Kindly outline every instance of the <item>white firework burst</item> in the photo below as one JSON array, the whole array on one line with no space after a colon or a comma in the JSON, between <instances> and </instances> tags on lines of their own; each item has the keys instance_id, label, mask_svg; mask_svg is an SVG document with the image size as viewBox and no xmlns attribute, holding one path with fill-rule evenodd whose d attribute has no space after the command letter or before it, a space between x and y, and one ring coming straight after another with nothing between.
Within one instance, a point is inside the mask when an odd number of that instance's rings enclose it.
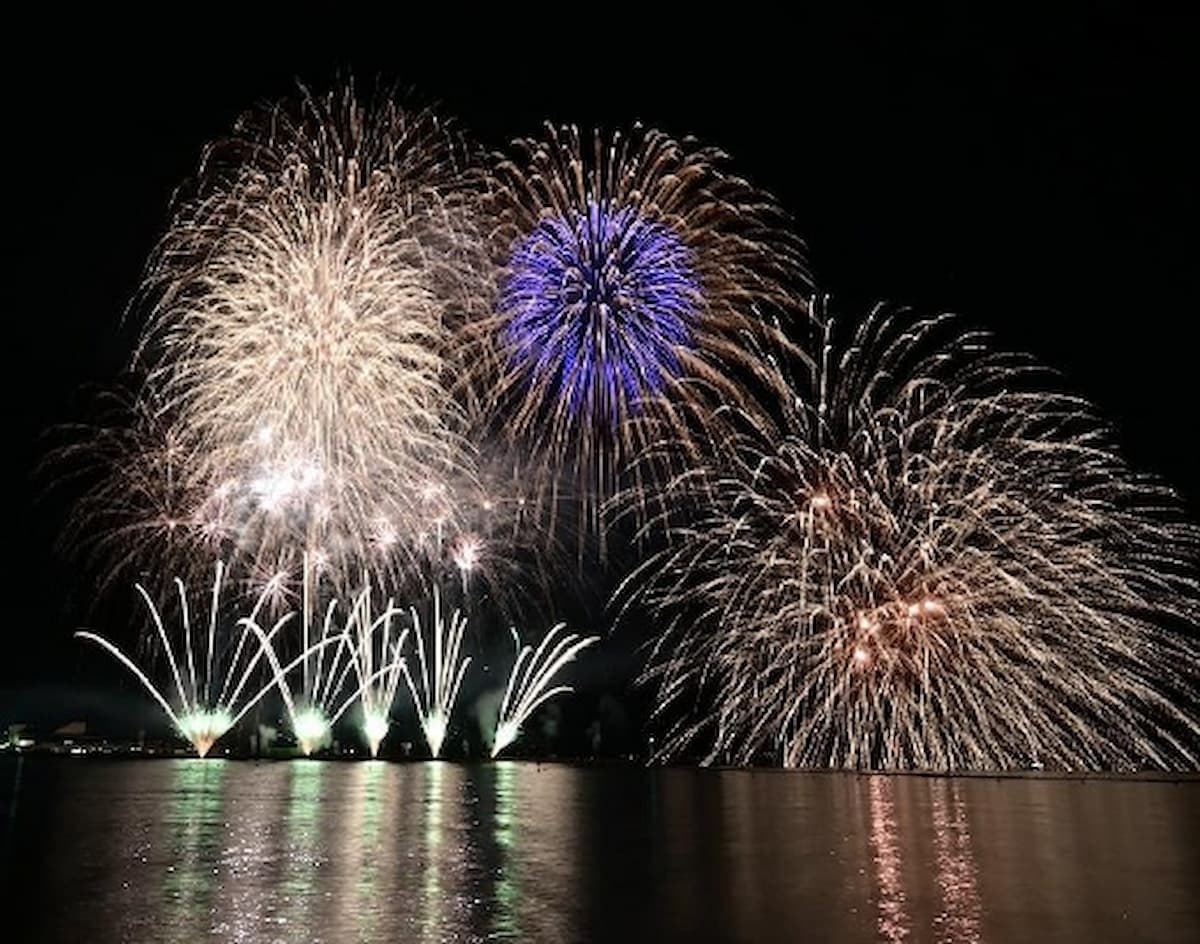
<instances>
[{"instance_id":1,"label":"white firework burst","mask_svg":"<svg viewBox=\"0 0 1200 944\"><path fill-rule=\"evenodd\" d=\"M149 313L137 360L186 460L188 494L195 497L196 511L235 550L251 558L296 548L321 550L331 571L353 575L360 566L401 566L415 553L408 537L420 530L420 487L431 476L461 475L468 462L450 389L454 381L449 340L458 322L486 302L488 281L462 180L464 150L431 111L407 112L390 102L366 106L348 89L250 114L239 122L232 136L208 149L194 191L180 205L148 268L141 296ZM396 536L390 543L373 540L382 531Z\"/></svg>"}]
</instances>

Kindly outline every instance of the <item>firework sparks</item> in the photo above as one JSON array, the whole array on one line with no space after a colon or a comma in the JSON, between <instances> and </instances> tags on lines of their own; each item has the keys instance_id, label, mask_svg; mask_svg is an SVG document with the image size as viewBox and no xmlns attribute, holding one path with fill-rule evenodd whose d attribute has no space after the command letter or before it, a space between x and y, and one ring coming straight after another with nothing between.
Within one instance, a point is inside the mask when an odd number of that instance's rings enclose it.
<instances>
[{"instance_id":1,"label":"firework sparks","mask_svg":"<svg viewBox=\"0 0 1200 944\"><path fill-rule=\"evenodd\" d=\"M421 483L431 476L459 474L466 461L449 386L448 340L454 323L487 299L486 266L474 258L471 215L460 186L461 148L431 112L407 113L393 104L365 107L347 90L243 117L231 138L208 149L193 195L182 202L151 262L142 292L149 314L137 361L181 456L184 492L212 533L252 560L298 547L322 547L331 572L348 577L367 561L382 569L412 552L408 539L421 525Z\"/></svg>"},{"instance_id":2,"label":"firework sparks","mask_svg":"<svg viewBox=\"0 0 1200 944\"><path fill-rule=\"evenodd\" d=\"M788 765L957 769L1025 768L1034 763L1072 768L1195 767L1200 723L1192 712L1199 652L1188 628L1200 617L1195 571L1197 535L1167 490L1127 470L1085 402L1037 390L1035 372L1020 360L988 353L984 337L956 334L948 318L905 325L880 310L864 321L842 354L830 343L774 423L749 421L714 454L720 457L676 478L670 489L679 512L669 544L630 579L672 626L656 646L650 675L662 682L665 703L681 709L685 693L712 697L712 722L687 718L673 728L666 755L712 734L710 758L747 762L768 753Z\"/></svg>"},{"instance_id":3,"label":"firework sparks","mask_svg":"<svg viewBox=\"0 0 1200 944\"><path fill-rule=\"evenodd\" d=\"M192 744L201 758L206 756L218 740L266 695L279 679L271 674L265 684L255 690L252 682L280 627L265 635L252 622L266 602L261 596L248 619L237 620L237 630L232 632L219 616L221 590L225 573L224 565L218 562L212 588L206 629L194 634L185 584L179 577L174 580L180 611L180 634L175 640L169 634L158 606L141 583L135 586L150 615L161 650L165 655L174 689L174 704L147 672L113 643L97 634L82 630L74 635L106 650L132 673L165 712L179 733ZM286 666L272 664L277 673L289 672L308 653Z\"/></svg>"},{"instance_id":4,"label":"firework sparks","mask_svg":"<svg viewBox=\"0 0 1200 944\"><path fill-rule=\"evenodd\" d=\"M408 631L404 629L396 633L392 619L403 611L393 607L393 601L389 598L382 614L372 618L370 587L368 582L353 604L350 628L354 643L350 655L357 681L363 716L362 729L372 756L376 756L390 726L390 714L403 668L402 654Z\"/></svg>"},{"instance_id":5,"label":"firework sparks","mask_svg":"<svg viewBox=\"0 0 1200 944\"><path fill-rule=\"evenodd\" d=\"M75 489L73 512L60 539L64 549L77 556L83 569L97 575L100 595L116 583L147 573L178 576L187 583L203 578L213 556L222 552L224 531L219 497L202 495L191 479L185 443L163 418L163 406L151 396L139 396L128 389L103 392L97 399L98 415L96 423L65 428L65 442L51 450L45 465L56 487Z\"/></svg>"},{"instance_id":6,"label":"firework sparks","mask_svg":"<svg viewBox=\"0 0 1200 944\"><path fill-rule=\"evenodd\" d=\"M424 585L428 589L457 579L464 599L471 595L487 598L509 613L545 595L548 573L558 550L526 511L524 466L502 462L489 452L479 451L470 474L426 484L423 494L424 522L415 539L426 571Z\"/></svg>"},{"instance_id":7,"label":"firework sparks","mask_svg":"<svg viewBox=\"0 0 1200 944\"><path fill-rule=\"evenodd\" d=\"M410 609L418 655L420 686L416 684L405 660L401 666L424 733L433 757L439 757L463 678L472 658L461 654L462 641L467 619L456 609L448 621L443 618L439 591L435 589L432 619L428 625L429 640L427 645L421 620L415 608Z\"/></svg>"},{"instance_id":8,"label":"firework sparks","mask_svg":"<svg viewBox=\"0 0 1200 944\"><path fill-rule=\"evenodd\" d=\"M574 128L550 129L545 140L519 142L523 157L501 163L494 173L498 221L496 257L503 270L495 315L478 325L485 352L469 368L484 400L485 424L503 434L514 450L553 471L537 496L544 504L567 494L579 503L584 522L596 523L600 502L610 493L630 456L664 426L680 437L711 418L715 399L744 400L746 380L762 373L744 340L764 331L765 317L792 309L790 288L805 281L797 242L779 227L780 214L770 199L722 171L723 155L651 131L586 139Z\"/></svg>"},{"instance_id":9,"label":"firework sparks","mask_svg":"<svg viewBox=\"0 0 1200 944\"><path fill-rule=\"evenodd\" d=\"M397 684L404 633L392 639L391 620L398 612L389 600L381 617L371 619L369 603L369 581L354 601L344 626L337 624L337 597L329 597L318 629L313 613L321 596L321 582L306 554L302 576L300 636L301 653L286 667L281 666L276 641L288 638L280 632L291 622L295 612L283 614L269 633L263 633L253 615L242 622L255 629L261 639L301 751L307 756L331 744L333 727L356 701L362 699L364 716L371 731L378 733L380 717L385 722ZM301 678L299 687L293 686L289 676L298 668ZM376 753L382 736L375 740L367 733L372 754ZM352 672L357 685L348 685Z\"/></svg>"},{"instance_id":10,"label":"firework sparks","mask_svg":"<svg viewBox=\"0 0 1200 944\"><path fill-rule=\"evenodd\" d=\"M519 736L522 726L538 707L557 695L573 691L569 685L550 686L557 674L584 649L600 640L597 636L581 637L576 634L565 632L565 624L554 625L536 650L527 645L523 646L514 627L512 632L517 653L501 705L490 755L495 758Z\"/></svg>"}]
</instances>

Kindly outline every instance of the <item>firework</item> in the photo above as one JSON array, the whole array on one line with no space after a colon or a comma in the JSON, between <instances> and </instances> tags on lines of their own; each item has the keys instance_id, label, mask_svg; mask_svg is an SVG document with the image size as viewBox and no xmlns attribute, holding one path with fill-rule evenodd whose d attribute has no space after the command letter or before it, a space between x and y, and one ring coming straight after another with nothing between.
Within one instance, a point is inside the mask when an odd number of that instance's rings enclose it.
<instances>
[{"instance_id":1,"label":"firework","mask_svg":"<svg viewBox=\"0 0 1200 944\"><path fill-rule=\"evenodd\" d=\"M419 614L415 608L410 609L417 649L420 686L416 683L406 661L400 664L421 723L422 729L434 759L439 756L463 678L472 658L461 654L462 641L467 621L456 609L447 622L443 616L439 591L435 588L433 598L433 613L428 628L430 638L427 643Z\"/></svg>"},{"instance_id":2,"label":"firework","mask_svg":"<svg viewBox=\"0 0 1200 944\"><path fill-rule=\"evenodd\" d=\"M244 116L229 139L208 148L196 184L179 206L148 267L140 298L148 316L136 359L179 456L183 479L159 482L186 497L188 516L230 554L255 560L308 551L324 555L329 571L348 580L362 567L402 566L414 553L410 539L422 525L421 487L429 479L461 474L467 459L449 387L453 379L448 340L456 324L488 299L487 278L462 181L463 148L430 111L406 112L391 103L365 106L347 89Z\"/></svg>"},{"instance_id":3,"label":"firework","mask_svg":"<svg viewBox=\"0 0 1200 944\"><path fill-rule=\"evenodd\" d=\"M365 733L374 756L387 729L387 718L402 662L400 656L406 633L393 638L391 620L398 612L389 600L381 617L371 619L369 603L370 587L369 581L354 600L344 626L337 621L338 598L329 596L319 624L313 619L322 593L319 575L306 554L302 575L300 618L300 654L285 668L277 652L286 646L288 635L281 632L293 619L295 612L284 613L267 634L255 621L256 613L243 621L264 641L263 645L301 751L307 756L331 743L333 726L357 700L362 699ZM293 671L299 671L300 682L297 687L289 680ZM357 685L349 685L352 676Z\"/></svg>"},{"instance_id":4,"label":"firework","mask_svg":"<svg viewBox=\"0 0 1200 944\"><path fill-rule=\"evenodd\" d=\"M472 327L483 348L471 368L484 406L484 424L536 468L548 469L538 500L552 509L564 497L579 507L585 528L597 523L600 504L621 475L631 454L667 429L687 444L711 417L714 402L745 399L747 385L762 373L745 340L763 332L768 317L791 309L789 288L804 282L798 243L779 226L781 215L770 199L723 170L724 155L653 131L585 138L574 128L550 129L543 141L518 141L521 157L500 163L494 173L495 261L502 267L495 314Z\"/></svg>"},{"instance_id":5,"label":"firework","mask_svg":"<svg viewBox=\"0 0 1200 944\"><path fill-rule=\"evenodd\" d=\"M396 632L393 626L393 618L400 613L389 598L381 616L372 618L370 589L369 582L354 602L351 619L353 645L350 652L362 706L362 729L372 756L376 756L390 726L390 712L398 687L403 665L402 654L408 630Z\"/></svg>"},{"instance_id":6,"label":"firework","mask_svg":"<svg viewBox=\"0 0 1200 944\"><path fill-rule=\"evenodd\" d=\"M669 623L654 648L649 675L662 684L664 720L674 717L664 755L707 742L709 759L746 762L768 754L788 765L942 769L1195 767L1200 723L1195 714L1198 655L1197 534L1168 490L1128 470L1086 402L1043 390L1036 371L1019 359L988 353L986 337L959 333L950 318L908 323L879 309L861 324L849 346L839 352L829 327L822 353L769 422L748 418L706 461L671 482L670 542L628 581Z\"/></svg>"},{"instance_id":7,"label":"firework","mask_svg":"<svg viewBox=\"0 0 1200 944\"><path fill-rule=\"evenodd\" d=\"M224 565L218 562L212 587L206 628L194 633L185 584L178 578L174 579L180 611L180 636L172 640L158 607L142 583L135 586L150 615L158 642L171 672L167 688L174 687L174 703L139 664L106 638L83 630L74 635L105 649L130 671L160 705L182 737L191 742L200 757L205 757L217 741L265 696L278 680L278 675L268 673L267 682L255 690L253 682L261 673L260 666L264 653L270 654L270 647L281 626L264 635L253 622L266 601L260 597L248 619L237 620L235 631L220 619L220 595L225 573ZM289 665L271 664L277 674L285 674L311 652L307 651Z\"/></svg>"},{"instance_id":8,"label":"firework","mask_svg":"<svg viewBox=\"0 0 1200 944\"><path fill-rule=\"evenodd\" d=\"M488 601L511 619L525 618L550 596L551 587L558 587L574 573L569 567L557 568L556 563L567 558L553 536L545 534L535 506L537 486L524 463L514 462L500 450L480 449L475 453L470 474L428 483L423 499L426 525L415 537L425 566L425 577L418 588L427 593L436 585L445 588L456 582L461 585L461 600Z\"/></svg>"},{"instance_id":9,"label":"firework","mask_svg":"<svg viewBox=\"0 0 1200 944\"><path fill-rule=\"evenodd\" d=\"M512 630L517 657L509 677L498 718L490 756L495 758L519 736L522 726L537 708L557 695L573 691L569 685L550 686L556 675L584 649L600 640L598 636L582 637L565 631L565 623L553 627L536 650L527 645L523 646L515 629Z\"/></svg>"},{"instance_id":10,"label":"firework","mask_svg":"<svg viewBox=\"0 0 1200 944\"><path fill-rule=\"evenodd\" d=\"M175 574L187 584L203 578L214 550L219 550L220 540L197 512L203 499L192 487L185 445L163 418L159 402L126 389L114 389L97 397L98 416L94 423L56 430L66 437L50 451L45 467L53 486L72 493L73 511L60 538L63 549L76 556L85 570L98 576L98 599L116 582L142 574Z\"/></svg>"}]
</instances>

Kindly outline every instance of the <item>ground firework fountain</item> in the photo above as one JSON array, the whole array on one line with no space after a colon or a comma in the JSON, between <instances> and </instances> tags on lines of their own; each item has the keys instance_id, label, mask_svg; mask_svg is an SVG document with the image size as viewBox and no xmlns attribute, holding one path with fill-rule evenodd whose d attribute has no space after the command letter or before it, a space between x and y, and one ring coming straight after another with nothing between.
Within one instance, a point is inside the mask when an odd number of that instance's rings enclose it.
<instances>
[{"instance_id":1,"label":"ground firework fountain","mask_svg":"<svg viewBox=\"0 0 1200 944\"><path fill-rule=\"evenodd\" d=\"M300 669L300 687L294 687L271 641L264 645L300 749L307 757L330 744L333 726L360 697L364 697L365 724L369 725L368 738L374 755L380 743L371 738L371 731L386 733L387 714L396 686L400 652L406 634L390 639L392 619L398 612L389 600L382 615L372 621L369 606L369 585L357 596L344 626L337 625L337 598L328 599L319 630L313 625L313 612L319 596L320 585L306 554L304 567L301 609L301 653L291 665ZM257 631L266 640L276 640L295 614L287 612L267 634Z\"/></svg>"},{"instance_id":2,"label":"ground firework fountain","mask_svg":"<svg viewBox=\"0 0 1200 944\"><path fill-rule=\"evenodd\" d=\"M550 686L555 676L581 651L599 640L598 636L580 637L576 634L565 632L565 623L553 627L535 651L530 645L523 646L515 629L511 630L518 655L511 671L499 713L490 756L495 758L519 736L521 727L537 708L557 695L573 691L569 685Z\"/></svg>"},{"instance_id":3,"label":"ground firework fountain","mask_svg":"<svg viewBox=\"0 0 1200 944\"><path fill-rule=\"evenodd\" d=\"M171 672L168 692L173 683L175 704L138 664L108 639L86 630L75 635L105 649L135 676L167 714L177 731L192 744L199 755L205 758L217 741L256 705L282 677L307 655L307 651L286 666L275 662L271 649L281 625L265 635L254 621L267 596L260 596L249 618L237 620L233 630L220 617L220 596L225 569L219 561L213 582L206 630L194 633L185 585L177 577L174 583L178 597L180 634L172 640L158 607L143 584L135 585L152 619L155 635ZM266 668L268 677L266 683L255 689L253 682Z\"/></svg>"},{"instance_id":4,"label":"ground firework fountain","mask_svg":"<svg viewBox=\"0 0 1200 944\"><path fill-rule=\"evenodd\" d=\"M411 609L420 672L415 681L406 661L402 663L402 668L430 750L435 758L439 756L448 728L451 715L470 657L460 655L466 619L457 609L446 622L441 607L440 592L434 589L432 620L427 623L429 640L424 639L426 634L416 608Z\"/></svg>"}]
</instances>

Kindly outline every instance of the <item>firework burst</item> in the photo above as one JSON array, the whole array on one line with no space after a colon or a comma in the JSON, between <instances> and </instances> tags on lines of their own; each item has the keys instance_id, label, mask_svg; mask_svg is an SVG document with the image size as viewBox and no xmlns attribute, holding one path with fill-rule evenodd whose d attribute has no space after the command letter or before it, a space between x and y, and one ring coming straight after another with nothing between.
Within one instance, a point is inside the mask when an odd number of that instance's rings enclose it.
<instances>
[{"instance_id":1,"label":"firework burst","mask_svg":"<svg viewBox=\"0 0 1200 944\"><path fill-rule=\"evenodd\" d=\"M471 369L487 428L498 433L519 454L549 471L538 498L552 509L564 495L579 508L585 533L597 524L600 504L613 488L631 455L667 428L678 443L687 443L711 417L714 403L745 400L748 385L763 374L745 339L762 334L768 317L791 309L789 288L804 281L798 243L780 228L781 215L770 199L723 170L724 155L653 131L585 138L575 128L549 129L544 140L518 142L521 157L499 163L493 175L494 257L501 269L495 315L472 327L482 348Z\"/></svg>"},{"instance_id":2,"label":"firework burst","mask_svg":"<svg viewBox=\"0 0 1200 944\"><path fill-rule=\"evenodd\" d=\"M85 570L99 577L98 599L117 581L147 574L173 574L189 585L206 571L213 555L204 551L218 549L222 538L201 512L205 498L194 490L185 443L175 434L153 397L141 397L129 390L119 388L101 393L96 399L96 421L55 430L63 438L51 449L44 467L54 488L70 494L74 509L59 539L64 550L75 556Z\"/></svg>"},{"instance_id":3,"label":"firework burst","mask_svg":"<svg viewBox=\"0 0 1200 944\"><path fill-rule=\"evenodd\" d=\"M949 318L907 323L878 310L864 322L840 352L830 340L771 423L745 417L711 459L671 482L671 501L685 511L670 519L670 542L627 582L668 621L669 629L655 645L649 675L662 685L666 717L677 711L664 755L706 742L710 759L743 762L769 755L787 765L946 769L1185 767L1197 765L1200 721L1193 712L1197 683L1197 534L1168 490L1128 470L1086 402L1040 390L1036 371L1018 359L988 353L986 337L959 333Z\"/></svg>"},{"instance_id":4,"label":"firework burst","mask_svg":"<svg viewBox=\"0 0 1200 944\"><path fill-rule=\"evenodd\" d=\"M149 313L137 360L178 448L193 516L230 551L251 558L312 550L325 556L330 572L352 576L365 564L384 569L414 553L408 537L420 530L421 485L429 478L461 474L466 458L452 400L448 339L456 324L487 298L486 278L461 181L463 150L430 111L406 112L391 103L366 107L348 89L247 115L228 139L208 148L193 193L182 201L149 265L141 296Z\"/></svg>"}]
</instances>

